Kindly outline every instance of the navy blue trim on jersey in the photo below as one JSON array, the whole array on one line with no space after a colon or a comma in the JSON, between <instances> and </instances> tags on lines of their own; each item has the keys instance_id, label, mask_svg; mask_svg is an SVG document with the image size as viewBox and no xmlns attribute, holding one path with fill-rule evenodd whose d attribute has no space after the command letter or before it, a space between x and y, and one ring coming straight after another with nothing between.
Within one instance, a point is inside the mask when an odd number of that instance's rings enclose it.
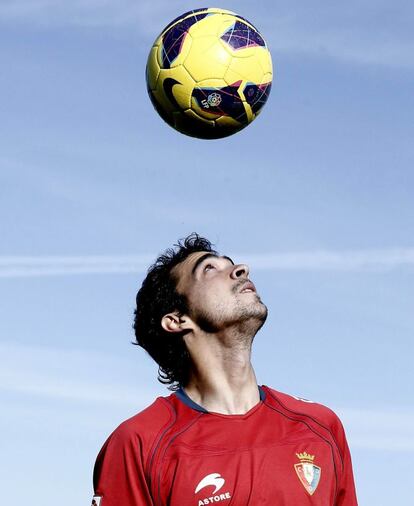
<instances>
[{"instance_id":1,"label":"navy blue trim on jersey","mask_svg":"<svg viewBox=\"0 0 414 506\"><path fill-rule=\"evenodd\" d=\"M263 390L261 386L258 386L259 394L260 398L260 402L261 401L263 402L266 398L266 394L264 390Z\"/></svg>"},{"instance_id":2,"label":"navy blue trim on jersey","mask_svg":"<svg viewBox=\"0 0 414 506\"><path fill-rule=\"evenodd\" d=\"M175 393L176 396L185 404L191 408L197 411L205 413L209 413L208 412L205 408L200 405L196 403L190 398L182 387L180 387ZM266 399L266 394L264 390L259 386L258 386L260 401L262 402Z\"/></svg>"},{"instance_id":3,"label":"navy blue trim on jersey","mask_svg":"<svg viewBox=\"0 0 414 506\"><path fill-rule=\"evenodd\" d=\"M185 404L191 408L197 411L205 413L209 412L204 408L198 404L193 401L187 394L181 386L175 393L176 396Z\"/></svg>"}]
</instances>

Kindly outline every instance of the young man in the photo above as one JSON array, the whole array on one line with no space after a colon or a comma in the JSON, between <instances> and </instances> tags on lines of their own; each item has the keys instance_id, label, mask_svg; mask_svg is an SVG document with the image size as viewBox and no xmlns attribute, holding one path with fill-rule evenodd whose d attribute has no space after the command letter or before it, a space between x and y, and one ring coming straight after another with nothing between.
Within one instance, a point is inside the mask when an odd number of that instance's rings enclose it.
<instances>
[{"instance_id":1,"label":"young man","mask_svg":"<svg viewBox=\"0 0 414 506\"><path fill-rule=\"evenodd\" d=\"M336 415L326 407L284 394L264 386L258 387L251 361L251 348L254 337L266 320L267 310L249 277L249 268L242 264L235 265L231 259L217 254L206 239L193 234L160 257L151 268L138 293L134 327L137 343L145 349L159 365L159 379L175 391L171 396L158 398L151 406L119 426L107 440L97 458L94 472L95 506L201 506L213 504L224 506L357 506L350 454L342 426Z\"/></svg>"}]
</instances>

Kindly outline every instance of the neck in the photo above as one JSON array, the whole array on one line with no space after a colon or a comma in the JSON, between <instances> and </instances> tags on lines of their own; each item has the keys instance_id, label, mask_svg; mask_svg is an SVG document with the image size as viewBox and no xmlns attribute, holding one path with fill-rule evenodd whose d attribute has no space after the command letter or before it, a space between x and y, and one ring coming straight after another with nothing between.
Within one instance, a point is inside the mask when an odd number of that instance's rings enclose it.
<instances>
[{"instance_id":1,"label":"neck","mask_svg":"<svg viewBox=\"0 0 414 506\"><path fill-rule=\"evenodd\" d=\"M257 404L260 400L256 377L251 362L251 343L240 341L228 346L223 345L223 340L213 338L218 336L209 334L205 340L200 336L187 344L191 357L193 365L191 377L185 388L187 395L195 402L203 407L208 411L226 414L244 414Z\"/></svg>"}]
</instances>

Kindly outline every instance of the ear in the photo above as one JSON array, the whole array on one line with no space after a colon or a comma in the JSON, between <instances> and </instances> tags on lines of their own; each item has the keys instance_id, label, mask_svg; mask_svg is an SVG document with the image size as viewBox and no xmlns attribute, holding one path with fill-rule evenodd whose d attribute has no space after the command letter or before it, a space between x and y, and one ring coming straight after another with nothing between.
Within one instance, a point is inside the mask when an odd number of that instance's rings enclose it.
<instances>
[{"instance_id":1,"label":"ear","mask_svg":"<svg viewBox=\"0 0 414 506\"><path fill-rule=\"evenodd\" d=\"M179 332L186 330L191 330L193 327L191 319L186 315L181 315L175 311L174 313L169 313L163 316L161 323L162 326L165 331L174 333Z\"/></svg>"}]
</instances>

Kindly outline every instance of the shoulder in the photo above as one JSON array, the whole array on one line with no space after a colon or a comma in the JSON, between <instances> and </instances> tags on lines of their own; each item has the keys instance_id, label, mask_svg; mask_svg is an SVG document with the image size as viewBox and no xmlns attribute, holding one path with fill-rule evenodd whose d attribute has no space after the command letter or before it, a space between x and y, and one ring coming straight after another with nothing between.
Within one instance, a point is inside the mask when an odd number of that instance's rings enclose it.
<instances>
[{"instance_id":1,"label":"shoulder","mask_svg":"<svg viewBox=\"0 0 414 506\"><path fill-rule=\"evenodd\" d=\"M142 477L158 435L164 432L164 427L168 427L175 414L167 398L159 397L148 407L134 416L121 423L106 440L97 456L94 468L93 478L95 491L99 491L98 495L107 495L111 497L119 492L127 481L141 479L145 481ZM117 491L112 487L117 484Z\"/></svg>"},{"instance_id":2,"label":"shoulder","mask_svg":"<svg viewBox=\"0 0 414 506\"><path fill-rule=\"evenodd\" d=\"M152 404L140 412L128 419L122 422L110 435L105 442L100 453L106 453L109 447L121 449L122 448L140 448L148 451L152 446L158 435L167 427L172 423L175 417L175 413L172 405L169 401L169 397L158 397Z\"/></svg>"},{"instance_id":3,"label":"shoulder","mask_svg":"<svg viewBox=\"0 0 414 506\"><path fill-rule=\"evenodd\" d=\"M298 417L310 420L319 426L328 428L338 439L342 439L343 429L342 424L336 413L328 407L322 404L306 399L280 392L269 387L263 386L266 396L266 401L272 406L280 411L287 416Z\"/></svg>"},{"instance_id":4,"label":"shoulder","mask_svg":"<svg viewBox=\"0 0 414 506\"><path fill-rule=\"evenodd\" d=\"M126 440L137 437L143 440L150 440L154 438L158 432L174 418L174 410L167 397L158 397L153 403L130 418L124 421L115 429L111 435L111 437L115 437L119 440Z\"/></svg>"}]
</instances>

